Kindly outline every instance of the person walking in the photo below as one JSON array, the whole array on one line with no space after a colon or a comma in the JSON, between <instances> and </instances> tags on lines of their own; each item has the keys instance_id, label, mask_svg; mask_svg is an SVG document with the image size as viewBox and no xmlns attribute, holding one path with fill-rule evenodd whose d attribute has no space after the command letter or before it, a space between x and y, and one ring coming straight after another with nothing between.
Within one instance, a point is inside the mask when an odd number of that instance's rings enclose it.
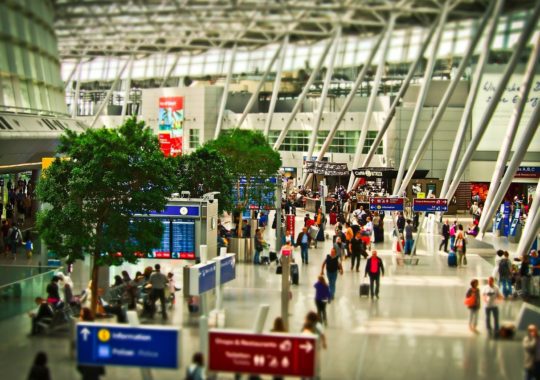
<instances>
[{"instance_id":1,"label":"person walking","mask_svg":"<svg viewBox=\"0 0 540 380\"><path fill-rule=\"evenodd\" d=\"M164 274L160 272L160 266L161 265L157 264L154 266L155 270L150 276L149 283L151 286L151 292L150 294L152 306L152 313L151 317L153 318L153 314L155 313L156 309L155 305L158 298L160 301L163 321L167 319L166 303L165 298L165 287L167 286L168 280Z\"/></svg>"},{"instance_id":2,"label":"person walking","mask_svg":"<svg viewBox=\"0 0 540 380\"><path fill-rule=\"evenodd\" d=\"M439 252L444 246L444 252L448 252L448 244L450 236L450 229L449 222L447 219L442 226L442 232L441 230L442 240L439 246Z\"/></svg>"},{"instance_id":3,"label":"person walking","mask_svg":"<svg viewBox=\"0 0 540 380\"><path fill-rule=\"evenodd\" d=\"M465 256L466 252L466 248L465 235L463 230L463 226L459 223L458 227L455 240L455 245L454 249L457 255L458 261L458 267L463 267L466 263L466 258Z\"/></svg>"},{"instance_id":4,"label":"person walking","mask_svg":"<svg viewBox=\"0 0 540 380\"><path fill-rule=\"evenodd\" d=\"M494 283L493 277L488 277L488 283L482 290L482 295L484 302L485 306L486 320L486 327L488 331L488 335L496 339L498 337L499 327L499 313L497 301L503 298L498 287ZM491 320L491 316L493 316L494 325L492 329Z\"/></svg>"},{"instance_id":5,"label":"person walking","mask_svg":"<svg viewBox=\"0 0 540 380\"><path fill-rule=\"evenodd\" d=\"M326 327L327 323L326 305L330 299L330 290L324 276L318 276L318 281L313 285L316 291L315 296L315 302L319 319Z\"/></svg>"},{"instance_id":6,"label":"person walking","mask_svg":"<svg viewBox=\"0 0 540 380\"><path fill-rule=\"evenodd\" d=\"M308 264L309 262L309 247L312 239L310 235L308 233L308 229L307 227L303 227L301 232L298 235L296 241L296 246L300 246L301 250L301 255L302 263L304 264Z\"/></svg>"},{"instance_id":7,"label":"person walking","mask_svg":"<svg viewBox=\"0 0 540 380\"><path fill-rule=\"evenodd\" d=\"M323 276L325 268L329 283L330 296L329 303L335 298L336 285L338 273L342 275L343 274L343 270L340 259L337 255L336 250L332 248L329 255L327 255L322 265L321 271L320 275Z\"/></svg>"},{"instance_id":8,"label":"person walking","mask_svg":"<svg viewBox=\"0 0 540 380\"><path fill-rule=\"evenodd\" d=\"M414 252L412 252L414 243L412 222L409 218L406 221L406 225L404 229L405 237L405 243L404 252L406 255L410 255Z\"/></svg>"},{"instance_id":9,"label":"person walking","mask_svg":"<svg viewBox=\"0 0 540 380\"><path fill-rule=\"evenodd\" d=\"M506 250L503 254L503 258L499 262L498 267L499 283L502 288L502 294L506 300L512 293L512 287L511 280L512 276L511 269L511 263L509 259L509 254Z\"/></svg>"},{"instance_id":10,"label":"person walking","mask_svg":"<svg viewBox=\"0 0 540 380\"><path fill-rule=\"evenodd\" d=\"M351 252L351 271L353 271L356 263L356 272L359 272L361 257L367 258L368 256L365 243L362 239L361 233L359 230L349 244L349 252Z\"/></svg>"},{"instance_id":11,"label":"person walking","mask_svg":"<svg viewBox=\"0 0 540 380\"><path fill-rule=\"evenodd\" d=\"M253 263L255 265L260 265L260 256L264 248L264 240L261 231L258 227L255 232L254 244L255 246L255 251Z\"/></svg>"},{"instance_id":12,"label":"person walking","mask_svg":"<svg viewBox=\"0 0 540 380\"><path fill-rule=\"evenodd\" d=\"M477 333L478 331L477 329L478 317L480 306L480 291L478 287L479 283L477 279L473 279L470 283L470 287L466 294L466 298L465 303L469 310L469 327L470 331Z\"/></svg>"},{"instance_id":13,"label":"person walking","mask_svg":"<svg viewBox=\"0 0 540 380\"><path fill-rule=\"evenodd\" d=\"M373 249L372 255L367 261L365 269L365 277L369 275L370 281L370 295L372 299L375 296L378 300L379 296L379 292L380 280L381 275L384 276L384 264L381 258L377 256L377 251Z\"/></svg>"},{"instance_id":14,"label":"person walking","mask_svg":"<svg viewBox=\"0 0 540 380\"><path fill-rule=\"evenodd\" d=\"M524 358L525 380L536 380L540 379L540 338L538 332L538 328L535 324L528 325L528 334L524 337L522 345L524 350Z\"/></svg>"},{"instance_id":15,"label":"person walking","mask_svg":"<svg viewBox=\"0 0 540 380\"><path fill-rule=\"evenodd\" d=\"M51 378L49 369L47 365L47 354L44 352L38 352L36 355L28 376L28 380L50 380Z\"/></svg>"}]
</instances>

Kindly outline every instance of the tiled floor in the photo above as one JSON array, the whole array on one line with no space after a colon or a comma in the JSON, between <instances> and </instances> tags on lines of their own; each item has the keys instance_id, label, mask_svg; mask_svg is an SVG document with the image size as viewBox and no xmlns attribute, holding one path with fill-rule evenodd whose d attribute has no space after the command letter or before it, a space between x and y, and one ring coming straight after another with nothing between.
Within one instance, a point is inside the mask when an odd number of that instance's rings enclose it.
<instances>
[{"instance_id":1,"label":"tiled floor","mask_svg":"<svg viewBox=\"0 0 540 380\"><path fill-rule=\"evenodd\" d=\"M321 356L321 379L522 379L522 351L519 338L509 341L494 341L486 337L482 311L479 320L480 335L469 333L467 322L468 313L463 304L464 294L472 277L484 279L492 272L489 256L494 249L479 248L470 250L468 267L462 269L448 268L445 255L436 251L439 240L438 236L422 235L419 241L420 264L416 266L397 266L391 251L390 237L387 232L385 243L375 245L386 265L386 276L382 279L381 298L374 301L359 297L358 288L363 279L361 274L350 271L349 262L345 262L345 274L338 279L336 301L328 306L329 325L327 329L328 347ZM68 340L62 337L28 338L26 334L29 327L28 317L24 316L0 322L0 331L3 337L0 349L1 379L25 379L35 352L45 349L49 354L53 379L76 379L75 362L70 358ZM223 304L226 311L226 327L248 329L252 327L258 305L265 302L271 306L265 330L269 330L274 317L280 314L280 289L281 277L275 274L275 267L238 264L237 279L225 287ZM313 285L320 271L322 261L332 244L328 240L317 249L310 250L310 265L300 265L300 285L292 288L290 331L299 332L306 312L315 309ZM183 326L182 347L183 368L177 371L153 370L155 379L183 379L185 366L199 345L198 329L185 318L179 304L168 323ZM105 379L141 379L140 371L133 368L109 367ZM502 321L514 321L522 301L505 301L500 307ZM511 250L513 246L488 236L487 241ZM298 213L297 226L302 222L303 214ZM232 379L232 375L220 374L219 378ZM301 262L299 252L295 252L297 262ZM333 227L328 225L327 232L332 234ZM267 229L268 240L273 230Z\"/></svg>"}]
</instances>

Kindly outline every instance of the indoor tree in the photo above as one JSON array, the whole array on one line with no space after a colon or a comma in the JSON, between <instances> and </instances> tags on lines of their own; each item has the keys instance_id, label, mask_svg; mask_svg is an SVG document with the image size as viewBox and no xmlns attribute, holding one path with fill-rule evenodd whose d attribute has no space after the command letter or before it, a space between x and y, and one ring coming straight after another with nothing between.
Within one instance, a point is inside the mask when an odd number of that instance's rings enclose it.
<instances>
[{"instance_id":1,"label":"indoor tree","mask_svg":"<svg viewBox=\"0 0 540 380\"><path fill-rule=\"evenodd\" d=\"M133 117L115 129L89 129L80 135L68 130L61 138L57 151L58 158L44 172L37 189L39 198L45 205L38 217L38 227L41 237L52 251L69 262L84 260L85 256L92 256L92 298L91 309L94 314L97 306L98 271L100 266L118 265L125 261L135 263L142 252L146 252L159 245L162 229L159 220L147 218L132 218L136 214L146 214L151 211L162 211L172 190L172 170L171 159L165 157L160 150L157 138L145 124Z\"/></svg>"},{"instance_id":2,"label":"indoor tree","mask_svg":"<svg viewBox=\"0 0 540 380\"><path fill-rule=\"evenodd\" d=\"M274 190L275 185L268 182L268 178L275 177L282 164L280 154L272 148L267 140L261 132L237 128L223 132L216 140L209 140L204 146L218 151L224 156L234 178L236 197L235 211L241 214L253 201L260 205L263 194ZM240 225L238 229L239 237L242 237L242 216L239 220Z\"/></svg>"},{"instance_id":3,"label":"indoor tree","mask_svg":"<svg viewBox=\"0 0 540 380\"><path fill-rule=\"evenodd\" d=\"M220 215L225 210L231 210L233 206L231 190L234 184L234 178L229 168L226 158L218 151L207 146L202 146L190 154L181 155L174 158L175 183L174 187L180 191L190 191L191 197L202 197L204 194L212 192L220 192L215 197L218 201L218 207Z\"/></svg>"}]
</instances>

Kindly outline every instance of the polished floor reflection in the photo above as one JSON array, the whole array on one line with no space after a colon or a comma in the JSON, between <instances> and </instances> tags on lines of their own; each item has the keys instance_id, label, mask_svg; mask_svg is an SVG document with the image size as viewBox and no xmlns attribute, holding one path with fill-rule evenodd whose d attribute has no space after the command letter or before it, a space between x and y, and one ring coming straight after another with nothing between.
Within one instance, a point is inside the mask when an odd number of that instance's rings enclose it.
<instances>
[{"instance_id":1,"label":"polished floor reflection","mask_svg":"<svg viewBox=\"0 0 540 380\"><path fill-rule=\"evenodd\" d=\"M472 277L485 280L491 273L493 248L486 248L488 244L469 250L468 267L460 269L447 267L446 254L436 251L440 237L424 234L420 237L418 254L420 261L418 266L399 266L391 249L391 237L387 232L385 244L374 244L386 266L386 274L381 281L380 300L373 300L359 297L359 286L363 280L364 259L360 273L350 271L350 262L344 261L345 272L337 281L336 301L328 306L327 349L320 354L321 379L521 379L523 357L520 340L496 341L488 339L485 332L483 310L480 314L478 335L468 331L468 312L463 304L464 294ZM54 379L79 379L70 352L68 341L63 337L26 338L29 322L26 316L0 322L3 340L0 346L0 366L4 379L25 379L35 351L46 350L50 355L50 367ZM270 305L270 312L264 329L270 329L273 318L280 314L280 298L281 276L275 274L275 266L254 266L247 264L239 264L237 279L225 287L223 305L226 311L226 328L252 329L258 305L265 303ZM292 300L289 308L291 332L300 332L305 313L315 309L313 285L320 271L323 259L331 247L331 241L327 240L316 249L310 249L310 265L300 265L300 285L292 287ZM183 324L182 349L183 368L177 371L153 370L155 379L182 379L190 357L199 347L198 329L193 321L184 320L182 308L178 306L168 324ZM109 367L105 379L141 379L140 371L133 368ZM506 301L500 305L500 321L514 321L522 301ZM514 247L500 239L488 238L487 243L512 249ZM266 239L271 241L271 228L265 231ZM297 226L304 221L300 212L297 217ZM233 379L232 375L220 374L218 378ZM331 236L333 227L328 225L327 231ZM301 263L299 249L295 260Z\"/></svg>"}]
</instances>

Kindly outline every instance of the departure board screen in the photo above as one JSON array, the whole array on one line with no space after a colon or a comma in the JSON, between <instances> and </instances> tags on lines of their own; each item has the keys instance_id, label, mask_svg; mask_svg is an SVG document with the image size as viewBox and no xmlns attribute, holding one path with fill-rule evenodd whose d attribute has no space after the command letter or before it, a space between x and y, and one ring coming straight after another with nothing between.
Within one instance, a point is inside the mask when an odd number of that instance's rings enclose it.
<instances>
[{"instance_id":1,"label":"departure board screen","mask_svg":"<svg viewBox=\"0 0 540 380\"><path fill-rule=\"evenodd\" d=\"M191 220L174 219L171 221L172 227L172 259L195 259L195 223Z\"/></svg>"},{"instance_id":2,"label":"departure board screen","mask_svg":"<svg viewBox=\"0 0 540 380\"><path fill-rule=\"evenodd\" d=\"M161 237L160 246L154 249L148 254L148 258L158 258L171 259L171 229L170 220L166 219L167 220L162 220L163 232Z\"/></svg>"}]
</instances>

